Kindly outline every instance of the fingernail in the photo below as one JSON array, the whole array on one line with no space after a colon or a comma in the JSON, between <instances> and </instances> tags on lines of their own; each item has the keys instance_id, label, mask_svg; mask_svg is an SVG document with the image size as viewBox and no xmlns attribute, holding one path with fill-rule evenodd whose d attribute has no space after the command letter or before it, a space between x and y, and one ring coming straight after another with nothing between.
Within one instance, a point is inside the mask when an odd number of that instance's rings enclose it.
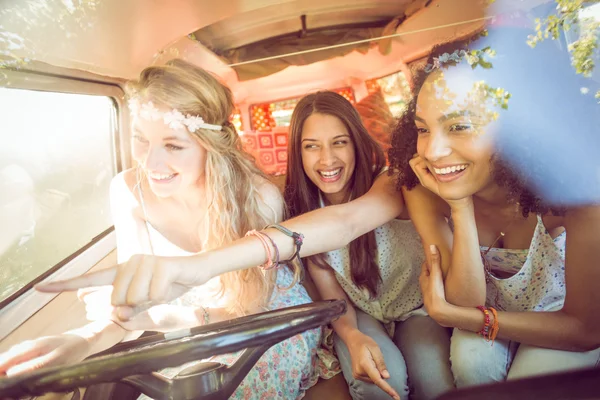
<instances>
[{"instance_id":1,"label":"fingernail","mask_svg":"<svg viewBox=\"0 0 600 400\"><path fill-rule=\"evenodd\" d=\"M436 245L432 244L430 246L430 250L431 254L437 254L437 249Z\"/></svg>"},{"instance_id":2,"label":"fingernail","mask_svg":"<svg viewBox=\"0 0 600 400\"><path fill-rule=\"evenodd\" d=\"M387 379L388 377L389 379L390 375L388 371L386 370L385 369L382 373L383 377Z\"/></svg>"},{"instance_id":3,"label":"fingernail","mask_svg":"<svg viewBox=\"0 0 600 400\"><path fill-rule=\"evenodd\" d=\"M129 319L129 310L121 307L119 307L117 314L119 319L123 321L128 321Z\"/></svg>"},{"instance_id":4,"label":"fingernail","mask_svg":"<svg viewBox=\"0 0 600 400\"><path fill-rule=\"evenodd\" d=\"M42 291L42 292L48 289L49 285L48 283L40 283L33 286L36 291Z\"/></svg>"}]
</instances>

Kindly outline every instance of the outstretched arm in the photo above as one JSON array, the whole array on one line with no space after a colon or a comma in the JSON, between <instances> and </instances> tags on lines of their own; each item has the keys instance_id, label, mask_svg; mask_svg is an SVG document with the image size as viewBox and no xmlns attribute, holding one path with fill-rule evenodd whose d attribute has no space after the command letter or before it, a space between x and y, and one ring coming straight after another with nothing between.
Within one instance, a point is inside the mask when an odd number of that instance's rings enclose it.
<instances>
[{"instance_id":1,"label":"outstretched arm","mask_svg":"<svg viewBox=\"0 0 600 400\"><path fill-rule=\"evenodd\" d=\"M401 193L395 190L395 177L383 173L377 179L369 191L364 195L347 203L322 208L302 215L282 223L282 225L293 231L304 234L304 243L301 250L300 255L304 257L329 251L344 247L358 237L374 229L399 216L405 208ZM274 228L266 231L275 241L280 251L282 260L288 258L295 252L292 240ZM255 245L256 240L249 240L256 256L253 262L258 260L258 265L266 260L264 252L261 247ZM249 261L240 267L245 268L250 266ZM242 243L240 241L234 243L231 247L235 247Z\"/></svg>"},{"instance_id":2,"label":"outstretched arm","mask_svg":"<svg viewBox=\"0 0 600 400\"><path fill-rule=\"evenodd\" d=\"M138 305L150 301L154 303L166 302L177 297L190 287L205 283L212 277L228 272L252 267L266 263L267 257L260 241L253 237L245 237L221 248L186 257L164 257L134 256L126 263L115 267L62 282L56 282L38 286L38 290L53 291L73 290L83 287L115 284L111 303L117 305ZM357 237L389 221L402 213L404 206L401 194L395 190L394 176L381 175L367 194L351 202L316 210L282 223L287 229L304 234L304 244L300 253L303 257L336 249L344 246ZM279 248L281 260L293 256L294 248L292 240L274 228L266 231Z\"/></svg>"}]
</instances>

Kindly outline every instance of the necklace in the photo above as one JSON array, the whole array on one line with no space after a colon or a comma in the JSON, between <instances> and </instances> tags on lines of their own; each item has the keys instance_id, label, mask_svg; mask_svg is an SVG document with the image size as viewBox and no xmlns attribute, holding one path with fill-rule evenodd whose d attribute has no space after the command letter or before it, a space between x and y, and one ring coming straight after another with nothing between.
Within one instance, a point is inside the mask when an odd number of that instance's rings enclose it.
<instances>
[{"instance_id":1,"label":"necklace","mask_svg":"<svg viewBox=\"0 0 600 400\"><path fill-rule=\"evenodd\" d=\"M486 285L490 283L492 275L491 265L487 259L486 256L489 252L499 240L505 236L505 232L511 227L514 222L514 218L505 228L488 248L484 251L480 251L481 256L484 268L485 277ZM501 309L503 308L499 304L499 299L500 293L496 288L496 293L494 299L494 306L498 307Z\"/></svg>"},{"instance_id":2,"label":"necklace","mask_svg":"<svg viewBox=\"0 0 600 400\"><path fill-rule=\"evenodd\" d=\"M503 238L515 222L515 216L517 215L519 208L519 204L517 203L511 220L500 233L490 246L483 252L480 248L480 253L484 269L486 285L491 281L492 276L491 265L486 257L489 252L496 244L501 238ZM500 294L499 290L495 289L494 306L500 309L504 309L499 303L499 298Z\"/></svg>"},{"instance_id":3,"label":"necklace","mask_svg":"<svg viewBox=\"0 0 600 400\"><path fill-rule=\"evenodd\" d=\"M480 251L481 256L484 267L486 278L486 283L489 283L492 275L491 269L491 265L486 257L489 252L496 244L500 239L504 237L506 233L511 227L515 221L514 215L513 217L503 230L501 230L499 235L485 251ZM518 211L518 204L515 210L515 215Z\"/></svg>"}]
</instances>

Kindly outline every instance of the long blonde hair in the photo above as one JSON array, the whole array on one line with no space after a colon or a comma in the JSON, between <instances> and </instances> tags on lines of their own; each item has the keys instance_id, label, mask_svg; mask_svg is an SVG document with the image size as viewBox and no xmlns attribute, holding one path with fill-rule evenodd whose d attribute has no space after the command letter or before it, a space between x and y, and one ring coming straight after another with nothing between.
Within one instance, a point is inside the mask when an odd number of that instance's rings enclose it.
<instances>
[{"instance_id":1,"label":"long blonde hair","mask_svg":"<svg viewBox=\"0 0 600 400\"><path fill-rule=\"evenodd\" d=\"M191 134L207 151L205 170L205 185L208 201L207 211L199 234L202 239L202 250L208 250L218 248L244 236L251 229L263 229L266 225L278 222L275 210L265 213L265 203L257 187L258 181L266 178L255 165L250 156L242 150L241 140L229 118L235 108L231 91L210 73L183 60L175 59L162 66L151 66L141 72L139 80L128 83L126 90L130 98L137 97L152 101L155 105L175 109L186 115L201 116L207 124L222 125L222 131L200 129ZM226 295L226 309L236 315L244 315L256 307L265 308L273 291L275 279L274 272L265 273L258 267L228 273L220 276L221 285L220 296Z\"/></svg>"}]
</instances>

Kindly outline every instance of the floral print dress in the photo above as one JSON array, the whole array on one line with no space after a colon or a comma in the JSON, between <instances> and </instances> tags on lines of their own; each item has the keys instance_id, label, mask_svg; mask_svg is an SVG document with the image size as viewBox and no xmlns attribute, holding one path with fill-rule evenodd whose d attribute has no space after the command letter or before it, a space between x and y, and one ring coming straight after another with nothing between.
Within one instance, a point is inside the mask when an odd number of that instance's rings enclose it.
<instances>
[{"instance_id":1,"label":"floral print dress","mask_svg":"<svg viewBox=\"0 0 600 400\"><path fill-rule=\"evenodd\" d=\"M563 306L566 293L565 284L565 259L566 231L554 238L550 235L543 224L542 217L538 214L536 226L530 247L526 250L500 249L491 248L486 255L486 259L490 263L492 272L507 273L513 275L503 279L488 273L489 278L487 286L487 304L503 311L546 311L555 310ZM482 247L482 252L488 249Z\"/></svg>"}]
</instances>

